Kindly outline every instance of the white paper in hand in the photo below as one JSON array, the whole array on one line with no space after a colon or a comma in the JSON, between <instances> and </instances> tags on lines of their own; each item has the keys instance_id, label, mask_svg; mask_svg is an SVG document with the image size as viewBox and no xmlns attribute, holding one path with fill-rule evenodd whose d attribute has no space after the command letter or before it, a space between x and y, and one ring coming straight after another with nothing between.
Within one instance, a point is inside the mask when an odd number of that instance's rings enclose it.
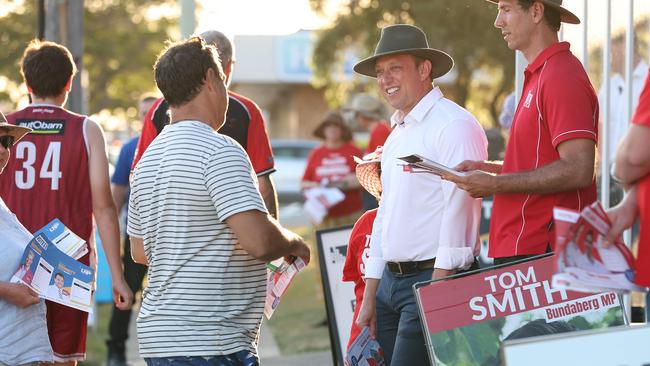
<instances>
[{"instance_id":1,"label":"white paper in hand","mask_svg":"<svg viewBox=\"0 0 650 366\"><path fill-rule=\"evenodd\" d=\"M406 166L411 168L413 172L425 172L440 176L444 174L449 174L457 176L464 176L466 173L457 171L444 165L428 159L417 154L397 158L408 163Z\"/></svg>"}]
</instances>

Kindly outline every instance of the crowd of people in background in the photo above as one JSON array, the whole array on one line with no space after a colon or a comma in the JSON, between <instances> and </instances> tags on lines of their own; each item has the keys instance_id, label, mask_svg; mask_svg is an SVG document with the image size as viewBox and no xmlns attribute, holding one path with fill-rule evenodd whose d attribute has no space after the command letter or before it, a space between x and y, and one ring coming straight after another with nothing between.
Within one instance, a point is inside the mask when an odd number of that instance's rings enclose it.
<instances>
[{"instance_id":1,"label":"crowd of people in background","mask_svg":"<svg viewBox=\"0 0 650 366\"><path fill-rule=\"evenodd\" d=\"M86 357L87 313L40 298L26 286L10 282L31 234L56 217L88 243L89 252L79 261L96 268L93 225L95 221L111 273L114 304L107 341L109 366L126 365L126 342L134 293L142 291L137 327L139 350L148 365L259 365L257 349L266 293L266 262L281 258L291 261L299 257L309 264L313 254L303 239L278 223L278 198L271 175L276 169L261 108L248 98L228 90L235 62L234 45L219 31L212 31L166 46L154 65L154 80L163 97L144 95L138 104L143 133L123 146L113 178L109 179L106 145L102 128L91 119L63 108L77 69L67 48L53 42L33 41L24 52L20 68L31 97L31 105L0 118L0 237L4 251L0 259L0 365L26 365L44 362L72 366ZM388 366L429 365L427 350L412 286L417 282L439 279L478 268L481 198L494 195L488 255L499 265L554 251L552 208L558 206L579 210L597 199L595 173L599 127L599 101L586 71L558 35L561 23L579 24L579 18L562 6L562 0L488 0L499 6L495 22L509 49L521 51L528 62L521 97L508 96L501 123L509 134L503 162L488 161L488 139L478 120L470 112L447 98L435 81L453 69L453 56L431 46L422 29L402 23L383 27L374 53L353 66L356 73L375 80L378 93L394 111L388 119L382 100L366 93L354 96L346 110L328 112L312 134L323 142L311 152L300 184L303 190L320 187L337 188L344 194L342 201L330 207L318 230L354 224L342 279L355 282L356 306L350 341L366 326L382 347ZM647 78L630 129L622 136L611 175L628 193L609 214L613 224L608 240L613 241L639 217L641 221L636 282L650 287L650 207L650 157L644 144L650 137L650 82ZM416 153L466 174L418 174L404 168L398 158ZM363 151L355 144L351 125L367 130L370 138ZM118 212L128 208L128 220L121 247ZM368 163L361 168L353 158L365 156ZM34 121L58 121L45 129ZM63 296L60 285L52 290ZM142 289L145 273L149 283Z\"/></svg>"}]
</instances>

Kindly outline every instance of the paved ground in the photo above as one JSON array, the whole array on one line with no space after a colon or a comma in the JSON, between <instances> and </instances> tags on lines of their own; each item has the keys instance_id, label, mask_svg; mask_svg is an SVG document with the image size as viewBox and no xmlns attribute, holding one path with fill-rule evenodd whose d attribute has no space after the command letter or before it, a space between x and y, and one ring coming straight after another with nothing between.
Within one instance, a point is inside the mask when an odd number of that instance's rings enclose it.
<instances>
[{"instance_id":1,"label":"paved ground","mask_svg":"<svg viewBox=\"0 0 650 366\"><path fill-rule=\"evenodd\" d=\"M332 357L329 351L286 356L282 356L274 339L268 327L263 323L260 338L259 350L262 366L300 366L306 365L319 366L325 366L332 365ZM130 324L129 338L127 348L127 360L130 366L146 366L146 364L140 356L138 352L136 324L137 311L133 311L133 318Z\"/></svg>"}]
</instances>

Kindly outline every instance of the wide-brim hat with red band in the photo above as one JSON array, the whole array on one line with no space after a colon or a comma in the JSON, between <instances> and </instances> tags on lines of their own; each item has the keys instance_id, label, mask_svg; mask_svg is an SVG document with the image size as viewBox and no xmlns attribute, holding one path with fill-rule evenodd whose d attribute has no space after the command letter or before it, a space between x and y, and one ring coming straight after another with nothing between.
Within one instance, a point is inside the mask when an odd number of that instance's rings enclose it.
<instances>
[{"instance_id":1,"label":"wide-brim hat with red band","mask_svg":"<svg viewBox=\"0 0 650 366\"><path fill-rule=\"evenodd\" d=\"M21 139L23 136L32 131L32 129L25 127L13 125L8 123L5 116L0 111L0 130L3 130L7 132L7 134L14 137L14 143Z\"/></svg>"}]
</instances>

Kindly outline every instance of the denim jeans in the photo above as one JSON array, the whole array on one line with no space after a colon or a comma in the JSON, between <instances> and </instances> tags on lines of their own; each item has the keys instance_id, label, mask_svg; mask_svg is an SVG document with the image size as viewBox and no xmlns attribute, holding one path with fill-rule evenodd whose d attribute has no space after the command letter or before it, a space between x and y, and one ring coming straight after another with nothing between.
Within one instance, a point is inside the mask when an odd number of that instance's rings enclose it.
<instances>
[{"instance_id":1,"label":"denim jeans","mask_svg":"<svg viewBox=\"0 0 650 366\"><path fill-rule=\"evenodd\" d=\"M259 366L259 360L258 356L247 350L243 350L233 354L220 356L188 356L172 357L150 358L145 358L145 361L148 366Z\"/></svg>"},{"instance_id":2,"label":"denim jeans","mask_svg":"<svg viewBox=\"0 0 650 366\"><path fill-rule=\"evenodd\" d=\"M430 366L423 332L419 317L419 313L412 286L417 282L431 280L433 269L406 275L395 274L385 268L380 282L376 297L376 337L383 350L388 366Z\"/></svg>"}]
</instances>

